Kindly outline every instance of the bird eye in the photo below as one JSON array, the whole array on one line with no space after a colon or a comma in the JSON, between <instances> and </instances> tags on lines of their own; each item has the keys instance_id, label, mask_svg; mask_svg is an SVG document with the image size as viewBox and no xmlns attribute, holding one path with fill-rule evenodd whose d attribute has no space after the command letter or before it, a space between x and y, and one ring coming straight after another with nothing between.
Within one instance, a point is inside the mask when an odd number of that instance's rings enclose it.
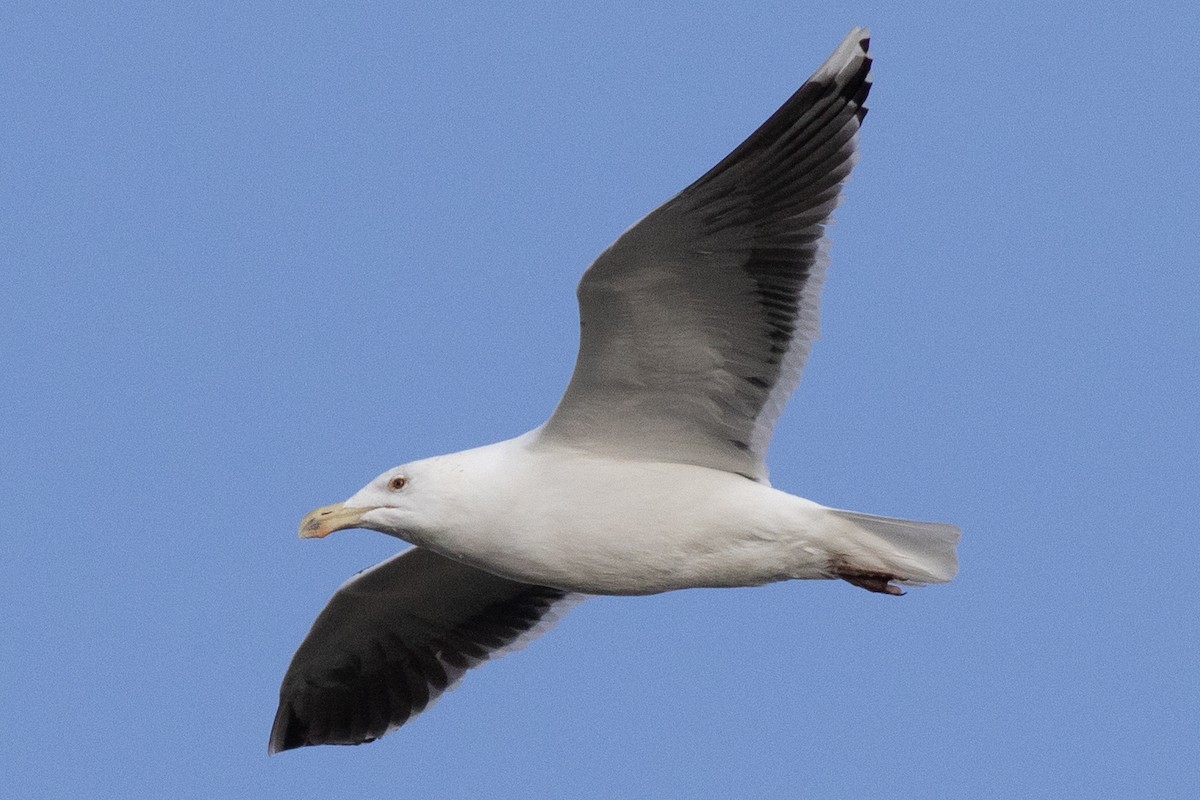
<instances>
[{"instance_id":1,"label":"bird eye","mask_svg":"<svg viewBox=\"0 0 1200 800\"><path fill-rule=\"evenodd\" d=\"M388 483L389 490L394 491L400 491L407 483L407 477L400 475L398 475L391 478Z\"/></svg>"}]
</instances>

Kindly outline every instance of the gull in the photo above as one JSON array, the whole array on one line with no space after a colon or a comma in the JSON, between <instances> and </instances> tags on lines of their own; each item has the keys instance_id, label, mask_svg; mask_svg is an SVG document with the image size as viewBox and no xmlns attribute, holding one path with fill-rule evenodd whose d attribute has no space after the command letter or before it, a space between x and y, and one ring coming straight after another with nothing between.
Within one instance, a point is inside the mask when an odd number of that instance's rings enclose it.
<instances>
[{"instance_id":1,"label":"gull","mask_svg":"<svg viewBox=\"0 0 1200 800\"><path fill-rule=\"evenodd\" d=\"M900 586L948 582L957 572L958 528L947 524L910 521L830 508L771 487L763 458L783 405L796 386L818 329L818 302L828 260L825 230L853 164L871 80L868 30L856 27L790 99L740 146L687 188L632 226L595 260L579 283L580 343L576 366L562 400L546 423L516 439L404 464L382 473L346 501L314 510L301 521L300 538L320 538L343 528L372 528L414 546L354 576L337 590L297 650L284 677L268 752L313 745L367 743L402 725L480 662L519 647L546 630L572 604L589 595L644 595L694 587L746 587L793 579L840 579L873 592L902 595Z\"/></svg>"}]
</instances>

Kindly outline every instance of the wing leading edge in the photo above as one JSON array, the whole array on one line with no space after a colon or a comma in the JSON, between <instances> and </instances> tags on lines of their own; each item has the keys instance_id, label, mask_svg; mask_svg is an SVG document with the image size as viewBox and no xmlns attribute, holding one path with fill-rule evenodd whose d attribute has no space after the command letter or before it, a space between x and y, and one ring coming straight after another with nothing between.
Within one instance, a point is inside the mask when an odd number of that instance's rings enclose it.
<instances>
[{"instance_id":1,"label":"wing leading edge","mask_svg":"<svg viewBox=\"0 0 1200 800\"><path fill-rule=\"evenodd\" d=\"M580 447L621 457L698 464L766 481L765 453L776 419L797 383L818 328L818 303L828 258L825 229L855 160L857 133L865 115L871 64L868 33L854 29L812 77L750 137L702 177L628 230L596 260L579 284L581 339L575 370L564 397L539 434L541 443Z\"/></svg>"}]
</instances>

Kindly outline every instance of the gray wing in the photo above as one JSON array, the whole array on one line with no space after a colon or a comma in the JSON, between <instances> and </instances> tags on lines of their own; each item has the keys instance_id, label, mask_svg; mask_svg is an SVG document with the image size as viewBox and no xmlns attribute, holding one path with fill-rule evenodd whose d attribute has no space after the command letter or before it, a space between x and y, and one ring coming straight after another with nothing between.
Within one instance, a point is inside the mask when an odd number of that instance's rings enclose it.
<instances>
[{"instance_id":1,"label":"gray wing","mask_svg":"<svg viewBox=\"0 0 1200 800\"><path fill-rule=\"evenodd\" d=\"M776 420L797 382L818 329L818 302L828 260L825 229L855 159L857 132L865 115L871 63L867 30L854 29L812 77L761 127L708 173L628 230L594 262L578 286L582 338L575 370L563 399L539 433L539 443L582 448L621 457L689 463L736 472L765 482L764 455Z\"/></svg>"},{"instance_id":2,"label":"gray wing","mask_svg":"<svg viewBox=\"0 0 1200 800\"><path fill-rule=\"evenodd\" d=\"M521 646L550 627L578 597L556 589L513 582L438 555L424 548L413 548L355 575L333 595L292 659L280 689L280 700L269 741L269 753L317 744L357 744L373 741L413 717L477 663Z\"/></svg>"}]
</instances>

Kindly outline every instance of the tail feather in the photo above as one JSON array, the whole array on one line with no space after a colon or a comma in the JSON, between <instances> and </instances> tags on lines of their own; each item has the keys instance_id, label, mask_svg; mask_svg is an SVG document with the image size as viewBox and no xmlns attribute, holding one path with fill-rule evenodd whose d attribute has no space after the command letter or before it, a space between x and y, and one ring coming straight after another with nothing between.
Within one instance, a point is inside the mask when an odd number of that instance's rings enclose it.
<instances>
[{"instance_id":1,"label":"tail feather","mask_svg":"<svg viewBox=\"0 0 1200 800\"><path fill-rule=\"evenodd\" d=\"M898 582L913 585L950 582L958 571L956 549L961 531L954 525L877 516L846 510L830 509L831 513L852 525L857 535L852 538L862 547L862 552L854 554L857 567L893 574Z\"/></svg>"}]
</instances>

